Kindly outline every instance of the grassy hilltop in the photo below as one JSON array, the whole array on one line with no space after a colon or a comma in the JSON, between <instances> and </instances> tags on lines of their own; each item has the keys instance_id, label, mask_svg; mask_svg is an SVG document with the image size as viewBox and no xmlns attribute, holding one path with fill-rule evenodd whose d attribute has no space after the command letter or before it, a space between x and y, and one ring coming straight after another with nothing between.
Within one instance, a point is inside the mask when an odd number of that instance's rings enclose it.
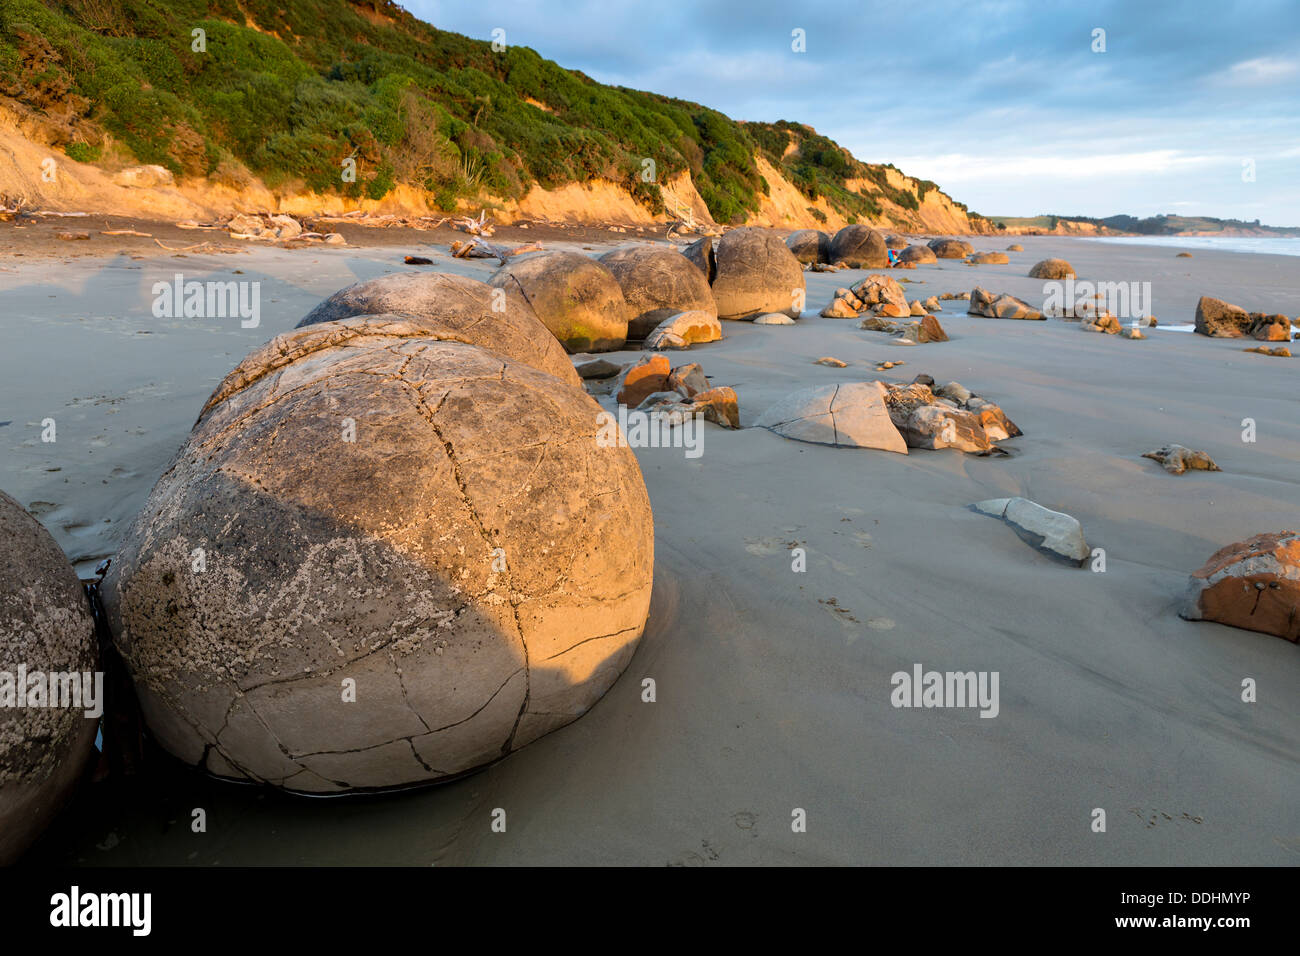
<instances>
[{"instance_id":1,"label":"grassy hilltop","mask_svg":"<svg viewBox=\"0 0 1300 956\"><path fill-rule=\"evenodd\" d=\"M425 191L433 207L451 211L460 200L488 196L517 200L535 184L548 188L600 179L618 183L652 213L665 210L660 184L687 172L716 222L741 222L756 211L769 188L756 161L762 155L811 202L820 199L849 221L878 219L894 207L915 211L935 183L890 178L889 167L862 163L836 144L798 123L741 123L699 104L602 84L516 45L495 53L489 43L436 29L384 0L0 0L0 101L28 121L38 122L50 142L80 162L160 164L181 177L203 177L235 188L257 179L273 189L381 199L400 183ZM354 183L339 175L349 156L357 163ZM644 159L655 161L655 182L641 181ZM206 50L193 50L195 30L203 30Z\"/></svg>"}]
</instances>

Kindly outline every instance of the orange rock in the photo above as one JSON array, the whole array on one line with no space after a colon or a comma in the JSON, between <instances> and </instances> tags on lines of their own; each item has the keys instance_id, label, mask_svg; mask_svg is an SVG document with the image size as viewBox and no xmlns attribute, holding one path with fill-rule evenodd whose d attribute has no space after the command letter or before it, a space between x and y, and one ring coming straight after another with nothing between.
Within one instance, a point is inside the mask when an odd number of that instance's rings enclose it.
<instances>
[{"instance_id":1,"label":"orange rock","mask_svg":"<svg viewBox=\"0 0 1300 956\"><path fill-rule=\"evenodd\" d=\"M930 315L926 315L921 320L918 341L923 343L949 341L948 337L937 319Z\"/></svg>"},{"instance_id":2,"label":"orange rock","mask_svg":"<svg viewBox=\"0 0 1300 956\"><path fill-rule=\"evenodd\" d=\"M888 302L878 306L876 314L880 316L893 317L902 317L910 315L910 309L891 302Z\"/></svg>"},{"instance_id":3,"label":"orange rock","mask_svg":"<svg viewBox=\"0 0 1300 956\"><path fill-rule=\"evenodd\" d=\"M690 400L693 404L705 406L704 415L707 420L728 428L740 428L737 393L731 387L719 386L697 393Z\"/></svg>"},{"instance_id":4,"label":"orange rock","mask_svg":"<svg viewBox=\"0 0 1300 956\"><path fill-rule=\"evenodd\" d=\"M671 372L670 362L666 356L661 355L645 356L625 372L617 396L617 401L621 404L634 408L652 393L669 390L668 379Z\"/></svg>"},{"instance_id":5,"label":"orange rock","mask_svg":"<svg viewBox=\"0 0 1300 956\"><path fill-rule=\"evenodd\" d=\"M1187 620L1206 620L1278 636L1292 642L1300 641L1300 532L1287 531L1258 535L1246 541L1229 545L1217 551L1190 578L1187 605L1179 614Z\"/></svg>"}]
</instances>

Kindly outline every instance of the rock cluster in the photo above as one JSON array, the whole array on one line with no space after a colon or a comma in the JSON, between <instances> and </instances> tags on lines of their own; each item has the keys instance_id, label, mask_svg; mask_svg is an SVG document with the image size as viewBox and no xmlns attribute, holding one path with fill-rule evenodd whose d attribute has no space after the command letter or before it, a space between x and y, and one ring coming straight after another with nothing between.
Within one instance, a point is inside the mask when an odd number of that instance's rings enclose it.
<instances>
[{"instance_id":1,"label":"rock cluster","mask_svg":"<svg viewBox=\"0 0 1300 956\"><path fill-rule=\"evenodd\" d=\"M617 384L616 401L621 405L640 410L651 410L679 418L698 416L726 428L740 428L738 398L732 387L711 385L700 365L693 363L673 369L665 355L644 356L624 371Z\"/></svg>"},{"instance_id":2,"label":"rock cluster","mask_svg":"<svg viewBox=\"0 0 1300 956\"><path fill-rule=\"evenodd\" d=\"M1005 293L995 295L977 286L969 295L968 314L990 318L1042 320L1046 317L1041 312L1020 299Z\"/></svg>"},{"instance_id":3,"label":"rock cluster","mask_svg":"<svg viewBox=\"0 0 1300 956\"><path fill-rule=\"evenodd\" d=\"M1291 341L1291 324L1287 316L1278 314L1250 313L1239 307L1209 296L1202 296L1198 302L1195 315L1195 331L1206 336L1239 338L1249 336L1261 341Z\"/></svg>"}]
</instances>

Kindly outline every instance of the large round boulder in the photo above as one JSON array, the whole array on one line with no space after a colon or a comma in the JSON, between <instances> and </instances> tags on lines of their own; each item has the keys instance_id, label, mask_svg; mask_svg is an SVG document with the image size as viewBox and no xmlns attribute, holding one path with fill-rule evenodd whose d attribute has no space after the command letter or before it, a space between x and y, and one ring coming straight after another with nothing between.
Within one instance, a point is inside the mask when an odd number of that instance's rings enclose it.
<instances>
[{"instance_id":1,"label":"large round boulder","mask_svg":"<svg viewBox=\"0 0 1300 956\"><path fill-rule=\"evenodd\" d=\"M1063 279L1077 275L1068 261L1057 258L1050 258L1040 261L1033 266L1028 273L1029 277L1044 279Z\"/></svg>"},{"instance_id":2,"label":"large round boulder","mask_svg":"<svg viewBox=\"0 0 1300 956\"><path fill-rule=\"evenodd\" d=\"M716 315L716 306L708 280L694 264L675 249L663 246L644 245L615 250L600 257L599 261L611 272L621 289L629 309L627 339L642 341L665 320L682 312L699 311Z\"/></svg>"},{"instance_id":3,"label":"large round boulder","mask_svg":"<svg viewBox=\"0 0 1300 956\"><path fill-rule=\"evenodd\" d=\"M167 751L214 774L313 794L389 788L447 779L490 763L587 712L626 667L643 631L653 577L653 528L649 502L636 460L591 397L543 372L478 346L395 333L374 318L297 329L254 353L218 388L129 531L103 585L109 625L133 676L147 725Z\"/></svg>"},{"instance_id":4,"label":"large round boulder","mask_svg":"<svg viewBox=\"0 0 1300 956\"><path fill-rule=\"evenodd\" d=\"M50 823L82 777L92 750L99 720L85 715L103 704L94 685L98 651L93 622L82 586L65 556L50 534L12 498L0 491L0 865L11 864ZM97 697L89 701L85 691Z\"/></svg>"},{"instance_id":5,"label":"large round boulder","mask_svg":"<svg viewBox=\"0 0 1300 956\"><path fill-rule=\"evenodd\" d=\"M836 233L831 243L830 260L837 263L842 262L851 268L883 268L889 265L888 249L884 237L876 230L861 224L846 225Z\"/></svg>"},{"instance_id":6,"label":"large round boulder","mask_svg":"<svg viewBox=\"0 0 1300 956\"><path fill-rule=\"evenodd\" d=\"M960 240L949 238L940 238L929 241L928 245L937 258L948 259L960 259L973 253L973 248L970 243Z\"/></svg>"},{"instance_id":7,"label":"large round boulder","mask_svg":"<svg viewBox=\"0 0 1300 956\"><path fill-rule=\"evenodd\" d=\"M923 264L936 262L937 258L933 250L925 245L908 245L899 255L899 261L906 263L914 263Z\"/></svg>"},{"instance_id":8,"label":"large round boulder","mask_svg":"<svg viewBox=\"0 0 1300 956\"><path fill-rule=\"evenodd\" d=\"M629 313L628 306L618 282L607 268L595 260L576 253L564 252L537 252L513 258L490 278L490 286L519 291L533 308L540 319L570 353L610 351L622 348L626 342Z\"/></svg>"},{"instance_id":9,"label":"large round boulder","mask_svg":"<svg viewBox=\"0 0 1300 956\"><path fill-rule=\"evenodd\" d=\"M828 234L820 230L810 229L804 229L795 232L786 237L785 243L799 262L803 264L822 263L830 262L829 258L831 238Z\"/></svg>"},{"instance_id":10,"label":"large round boulder","mask_svg":"<svg viewBox=\"0 0 1300 956\"><path fill-rule=\"evenodd\" d=\"M906 237L898 235L888 235L885 240L887 248L893 250L900 250L904 249L910 245L909 241Z\"/></svg>"},{"instance_id":11,"label":"large round boulder","mask_svg":"<svg viewBox=\"0 0 1300 956\"><path fill-rule=\"evenodd\" d=\"M750 320L765 313L783 313L798 319L805 286L804 276L799 263L780 237L773 231L761 228L746 227L729 230L716 245L716 275L711 286L720 319Z\"/></svg>"},{"instance_id":12,"label":"large round boulder","mask_svg":"<svg viewBox=\"0 0 1300 956\"><path fill-rule=\"evenodd\" d=\"M409 318L432 338L483 346L575 385L581 383L566 352L517 288L495 289L485 283L457 274L413 272L389 275L354 284L326 298L297 324L297 328L364 315L401 315Z\"/></svg>"}]
</instances>

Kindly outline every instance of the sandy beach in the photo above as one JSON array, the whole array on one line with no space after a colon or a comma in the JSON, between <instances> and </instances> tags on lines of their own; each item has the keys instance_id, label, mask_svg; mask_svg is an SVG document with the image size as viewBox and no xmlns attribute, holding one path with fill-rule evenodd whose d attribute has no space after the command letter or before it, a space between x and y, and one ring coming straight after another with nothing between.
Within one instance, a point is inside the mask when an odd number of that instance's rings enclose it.
<instances>
[{"instance_id":1,"label":"sandy beach","mask_svg":"<svg viewBox=\"0 0 1300 956\"><path fill-rule=\"evenodd\" d=\"M1010 457L914 450L908 455L791 442L762 428L706 426L702 456L687 459L679 448L636 450L655 515L655 589L645 636L627 671L587 715L484 771L444 786L381 796L316 801L210 780L167 761L134 778L84 788L27 859L83 865L400 864L1295 864L1300 861L1300 663L1294 645L1267 635L1178 618L1188 575L1220 547L1261 532L1296 527L1300 512L1299 360L1243 353L1249 342L1154 329L1144 341L1081 333L1077 324L968 318L963 301L947 301L939 318L951 341L905 348L850 321L817 317L834 292L868 272L807 273L807 310L793 327L723 322L724 340L672 355L739 393L742 427L787 393L812 384L953 379L1000 405L1025 435L1003 443ZM50 245L0 262L6 373L0 391L1 486L44 522L85 579L116 546L215 386L252 348L289 329L324 297L355 281L407 270L402 254L429 255L431 267L486 279L496 262L452 260L432 237L410 234L350 247L171 255L155 247L77 243L76 257ZM1043 281L1026 277L1034 261L1066 257L1084 280L1150 281L1161 325L1189 324L1201 294L1257 311L1300 315L1300 258L1113 245L1085 240L1025 237L1008 265L970 266L953 259L895 274L912 299L983 288L1041 302ZM969 510L976 500L1020 495L1079 519L1090 547L1105 549L1106 572L1066 567L1029 547L1005 524ZM243 329L236 319L155 319L150 287L175 276L261 281L261 324ZM999 672L1000 714L891 707L891 673L924 668ZM1171 441L1206 450L1224 470L1172 476L1141 454ZM636 236L547 241L547 247L602 253ZM223 824L198 841L187 824L196 805ZM492 834L485 821L496 807L509 813L509 832ZM1240 701L1242 679L1258 681L1258 703ZM1090 832L1091 812L1106 809L1108 832ZM807 550L807 572L791 572L793 547ZM806 811L807 833L791 833L795 808ZM1008 241L975 237L976 249L1004 249ZM45 418L56 420L57 441L40 440ZM640 699L645 677L658 686L654 704ZM1245 418L1256 421L1256 442L1242 442ZM814 364L823 355L848 363L840 369ZM639 351L603 355L626 364ZM907 363L878 374L882 360Z\"/></svg>"}]
</instances>

